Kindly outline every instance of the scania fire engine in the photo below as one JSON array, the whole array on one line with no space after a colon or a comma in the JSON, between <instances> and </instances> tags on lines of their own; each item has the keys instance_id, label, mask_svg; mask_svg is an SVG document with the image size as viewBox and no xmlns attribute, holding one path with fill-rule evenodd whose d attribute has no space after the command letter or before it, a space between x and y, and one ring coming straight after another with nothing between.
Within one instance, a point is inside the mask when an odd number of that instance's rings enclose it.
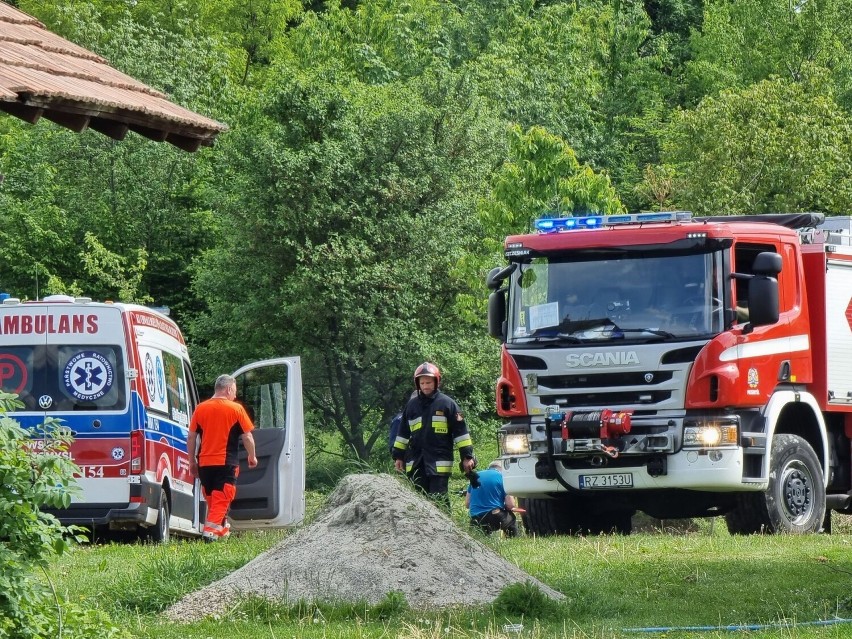
<instances>
[{"instance_id":1,"label":"scania fire engine","mask_svg":"<svg viewBox=\"0 0 852 639\"><path fill-rule=\"evenodd\" d=\"M505 239L506 265L489 272L489 333L503 342L496 396L498 414L505 420L499 435L506 491L521 498L527 530L537 534L629 532L636 510L660 519L724 516L731 533L815 532L830 528L830 511L852 512L852 251L849 218L827 218L817 213L696 218L686 211L542 219L536 222L537 232Z\"/></svg>"}]
</instances>

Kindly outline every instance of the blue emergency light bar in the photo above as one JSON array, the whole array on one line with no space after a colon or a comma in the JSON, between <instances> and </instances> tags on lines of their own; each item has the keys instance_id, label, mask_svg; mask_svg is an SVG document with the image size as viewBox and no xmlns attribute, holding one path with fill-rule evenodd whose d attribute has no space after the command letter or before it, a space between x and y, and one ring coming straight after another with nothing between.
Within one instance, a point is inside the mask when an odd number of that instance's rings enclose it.
<instances>
[{"instance_id":1,"label":"blue emergency light bar","mask_svg":"<svg viewBox=\"0 0 852 639\"><path fill-rule=\"evenodd\" d=\"M638 224L654 222L678 222L691 220L692 213L688 211L671 211L667 212L657 212L626 214L582 216L574 217L542 218L535 221L535 227L538 232L543 233L562 232L574 230L600 228L606 226L611 226L627 224Z\"/></svg>"}]
</instances>

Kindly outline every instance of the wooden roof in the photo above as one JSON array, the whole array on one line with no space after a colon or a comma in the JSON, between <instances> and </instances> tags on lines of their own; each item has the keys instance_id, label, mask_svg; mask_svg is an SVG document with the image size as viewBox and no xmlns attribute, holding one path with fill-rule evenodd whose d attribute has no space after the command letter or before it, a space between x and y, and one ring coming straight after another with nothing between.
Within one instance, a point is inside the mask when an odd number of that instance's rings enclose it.
<instances>
[{"instance_id":1,"label":"wooden roof","mask_svg":"<svg viewBox=\"0 0 852 639\"><path fill-rule=\"evenodd\" d=\"M0 109L33 124L43 117L78 132L91 128L117 140L123 140L129 129L155 141L165 141L187 151L195 151L202 145L212 145L218 133L227 129L225 125L172 103L163 93L145 85L109 66L103 58L48 31L40 21L0 1Z\"/></svg>"}]
</instances>

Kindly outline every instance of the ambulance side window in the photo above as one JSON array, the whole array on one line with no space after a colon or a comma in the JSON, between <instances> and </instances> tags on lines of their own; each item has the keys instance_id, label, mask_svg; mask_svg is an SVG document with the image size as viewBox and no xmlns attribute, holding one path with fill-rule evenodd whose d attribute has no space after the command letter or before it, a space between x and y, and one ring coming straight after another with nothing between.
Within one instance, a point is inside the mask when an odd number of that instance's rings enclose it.
<instances>
[{"instance_id":1,"label":"ambulance side window","mask_svg":"<svg viewBox=\"0 0 852 639\"><path fill-rule=\"evenodd\" d=\"M190 414L189 389L186 380L182 359L176 355L163 351L163 361L165 377L169 417L180 424L188 426Z\"/></svg>"},{"instance_id":2,"label":"ambulance side window","mask_svg":"<svg viewBox=\"0 0 852 639\"><path fill-rule=\"evenodd\" d=\"M183 364L187 385L188 412L191 415L199 401L199 397L198 390L191 365L188 360L184 360Z\"/></svg>"}]
</instances>

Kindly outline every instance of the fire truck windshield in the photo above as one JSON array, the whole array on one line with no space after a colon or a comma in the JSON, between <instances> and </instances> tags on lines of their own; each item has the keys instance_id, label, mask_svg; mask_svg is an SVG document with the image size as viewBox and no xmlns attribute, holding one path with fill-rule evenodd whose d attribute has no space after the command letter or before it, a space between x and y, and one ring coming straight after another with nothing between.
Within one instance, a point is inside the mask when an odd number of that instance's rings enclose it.
<instances>
[{"instance_id":1,"label":"fire truck windshield","mask_svg":"<svg viewBox=\"0 0 852 639\"><path fill-rule=\"evenodd\" d=\"M519 265L513 274L509 288L509 343L582 343L590 341L676 339L712 335L723 330L725 300L720 253L685 254L681 253L604 254L578 252L567 258L536 257Z\"/></svg>"}]
</instances>

